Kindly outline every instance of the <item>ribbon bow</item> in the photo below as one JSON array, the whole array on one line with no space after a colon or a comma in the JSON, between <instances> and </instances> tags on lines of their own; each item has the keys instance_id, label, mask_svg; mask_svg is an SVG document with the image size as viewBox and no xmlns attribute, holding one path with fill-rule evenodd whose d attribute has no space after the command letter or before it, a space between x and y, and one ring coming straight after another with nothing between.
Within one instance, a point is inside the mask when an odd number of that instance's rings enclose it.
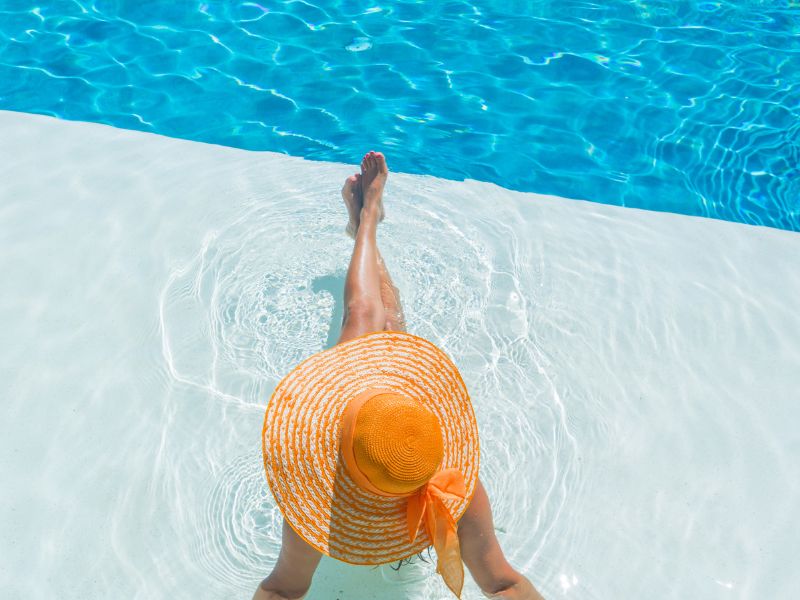
<instances>
[{"instance_id":1,"label":"ribbon bow","mask_svg":"<svg viewBox=\"0 0 800 600\"><path fill-rule=\"evenodd\" d=\"M438 472L415 494L408 498L407 509L407 521L409 537L411 542L415 540L421 523L423 523L437 553L437 571L442 577L449 589L459 598L463 587L464 574L455 520L444 503L445 499L464 500L466 496L466 489L463 475L457 469L449 468Z\"/></svg>"}]
</instances>

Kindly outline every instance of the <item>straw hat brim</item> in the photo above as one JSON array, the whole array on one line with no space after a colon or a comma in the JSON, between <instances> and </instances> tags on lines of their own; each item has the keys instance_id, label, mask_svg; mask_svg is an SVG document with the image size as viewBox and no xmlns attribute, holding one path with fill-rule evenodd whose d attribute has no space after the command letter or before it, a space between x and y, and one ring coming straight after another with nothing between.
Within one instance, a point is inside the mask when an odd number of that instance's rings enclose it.
<instances>
[{"instance_id":1,"label":"straw hat brim","mask_svg":"<svg viewBox=\"0 0 800 600\"><path fill-rule=\"evenodd\" d=\"M421 527L414 542L410 542L406 522L406 498L380 496L362 489L350 478L339 457L340 419L347 402L362 391L377 388L398 392L422 402L437 416L442 427L444 454L440 469L457 468L464 476L467 494L465 500L447 501L448 508L456 520L462 516L474 494L479 472L479 449L477 424L469 396L458 369L444 352L426 339L404 332L385 331L370 333L317 353L299 364L278 384L267 406L262 433L262 446L265 470L270 488L287 523L312 547L328 555L351 564L382 564L408 557L430 546L433 542Z\"/></svg>"}]
</instances>

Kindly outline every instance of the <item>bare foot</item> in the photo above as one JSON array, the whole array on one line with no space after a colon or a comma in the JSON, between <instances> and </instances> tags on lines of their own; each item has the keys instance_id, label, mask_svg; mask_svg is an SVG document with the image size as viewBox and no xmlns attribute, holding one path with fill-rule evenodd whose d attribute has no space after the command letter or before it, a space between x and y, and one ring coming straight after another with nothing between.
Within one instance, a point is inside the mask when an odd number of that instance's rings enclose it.
<instances>
[{"instance_id":1,"label":"bare foot","mask_svg":"<svg viewBox=\"0 0 800 600\"><path fill-rule=\"evenodd\" d=\"M360 222L361 209L363 208L362 179L362 174L356 173L346 179L342 189L342 195L348 211L349 221L345 230L350 237L355 238ZM365 155L364 160L366 160L371 154L380 155L384 168L384 172L380 189L382 189L389 171L385 167L385 160L381 154L372 152ZM378 222L381 222L385 216L385 210L381 199L379 202L379 215ZM362 159L362 170L365 170L367 165Z\"/></svg>"},{"instance_id":2,"label":"bare foot","mask_svg":"<svg viewBox=\"0 0 800 600\"><path fill-rule=\"evenodd\" d=\"M361 209L363 205L360 187L361 174L355 174L347 178L342 189L342 195L348 211L349 217L349 221L345 230L350 237L355 238L356 233L359 225Z\"/></svg>"},{"instance_id":3,"label":"bare foot","mask_svg":"<svg viewBox=\"0 0 800 600\"><path fill-rule=\"evenodd\" d=\"M375 210L379 216L379 220L383 218L384 212L382 201L383 191L388 175L388 169L383 153L371 151L364 155L361 164L361 188L363 200L363 206L362 210L371 211Z\"/></svg>"}]
</instances>

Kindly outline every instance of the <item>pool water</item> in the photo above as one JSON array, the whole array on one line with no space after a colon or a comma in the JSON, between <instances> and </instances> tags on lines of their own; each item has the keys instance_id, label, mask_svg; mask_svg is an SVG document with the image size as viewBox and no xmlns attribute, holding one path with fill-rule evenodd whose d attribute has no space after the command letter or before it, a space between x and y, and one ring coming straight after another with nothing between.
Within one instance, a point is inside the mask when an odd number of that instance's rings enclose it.
<instances>
[{"instance_id":1,"label":"pool water","mask_svg":"<svg viewBox=\"0 0 800 600\"><path fill-rule=\"evenodd\" d=\"M800 230L800 5L793 1L674 2L670 0L521 2L390 2L379 4L342 2L158 2L58 0L32 7L6 2L0 11L0 108L101 123L253 150L270 150L317 160L354 163L367 148L385 150L397 171L493 182L510 189Z\"/></svg>"},{"instance_id":2,"label":"pool water","mask_svg":"<svg viewBox=\"0 0 800 600\"><path fill-rule=\"evenodd\" d=\"M275 384L299 361L337 341L345 271L351 249L338 189L366 149L385 150L391 170L379 243L401 293L410 330L440 345L460 368L475 405L483 447L481 475L493 504L496 532L510 560L552 599L664 598L796 600L800 578L791 560L800 555L797 400L800 383L800 271L800 173L800 6L795 0L550 2L197 2L54 0L35 5L0 4L0 267L4 288L0 305L0 599L132 599L247 598L278 557L281 520L260 465L260 434L265 405ZM450 597L428 563L369 570L324 559L308 600L441 599ZM483 597L468 576L463 599Z\"/></svg>"}]
</instances>

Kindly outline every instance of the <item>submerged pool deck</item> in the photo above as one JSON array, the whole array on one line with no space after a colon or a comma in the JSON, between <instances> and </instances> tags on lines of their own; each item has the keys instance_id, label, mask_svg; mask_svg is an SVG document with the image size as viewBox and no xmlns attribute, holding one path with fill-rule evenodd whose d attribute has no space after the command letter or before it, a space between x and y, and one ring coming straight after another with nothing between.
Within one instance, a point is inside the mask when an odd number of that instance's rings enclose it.
<instances>
[{"instance_id":1,"label":"submerged pool deck","mask_svg":"<svg viewBox=\"0 0 800 600\"><path fill-rule=\"evenodd\" d=\"M0 361L3 384L0 402L0 596L7 598L96 598L248 598L277 556L280 521L261 468L260 435L264 407L277 381L298 361L336 340L344 272L351 248L339 188L353 166L247 151L26 114L0 112L0 274ZM798 401L800 397L800 233L514 192L489 184L391 173L379 243L405 303L410 330L441 345L459 365L475 404L482 440L482 475L494 506L497 533L512 562L529 576L548 598L791 598L800 585L792 559L800 555ZM400 570L347 567L325 559L308 599L447 598L430 565L418 564ZM464 599L482 598L469 576Z\"/></svg>"}]
</instances>

